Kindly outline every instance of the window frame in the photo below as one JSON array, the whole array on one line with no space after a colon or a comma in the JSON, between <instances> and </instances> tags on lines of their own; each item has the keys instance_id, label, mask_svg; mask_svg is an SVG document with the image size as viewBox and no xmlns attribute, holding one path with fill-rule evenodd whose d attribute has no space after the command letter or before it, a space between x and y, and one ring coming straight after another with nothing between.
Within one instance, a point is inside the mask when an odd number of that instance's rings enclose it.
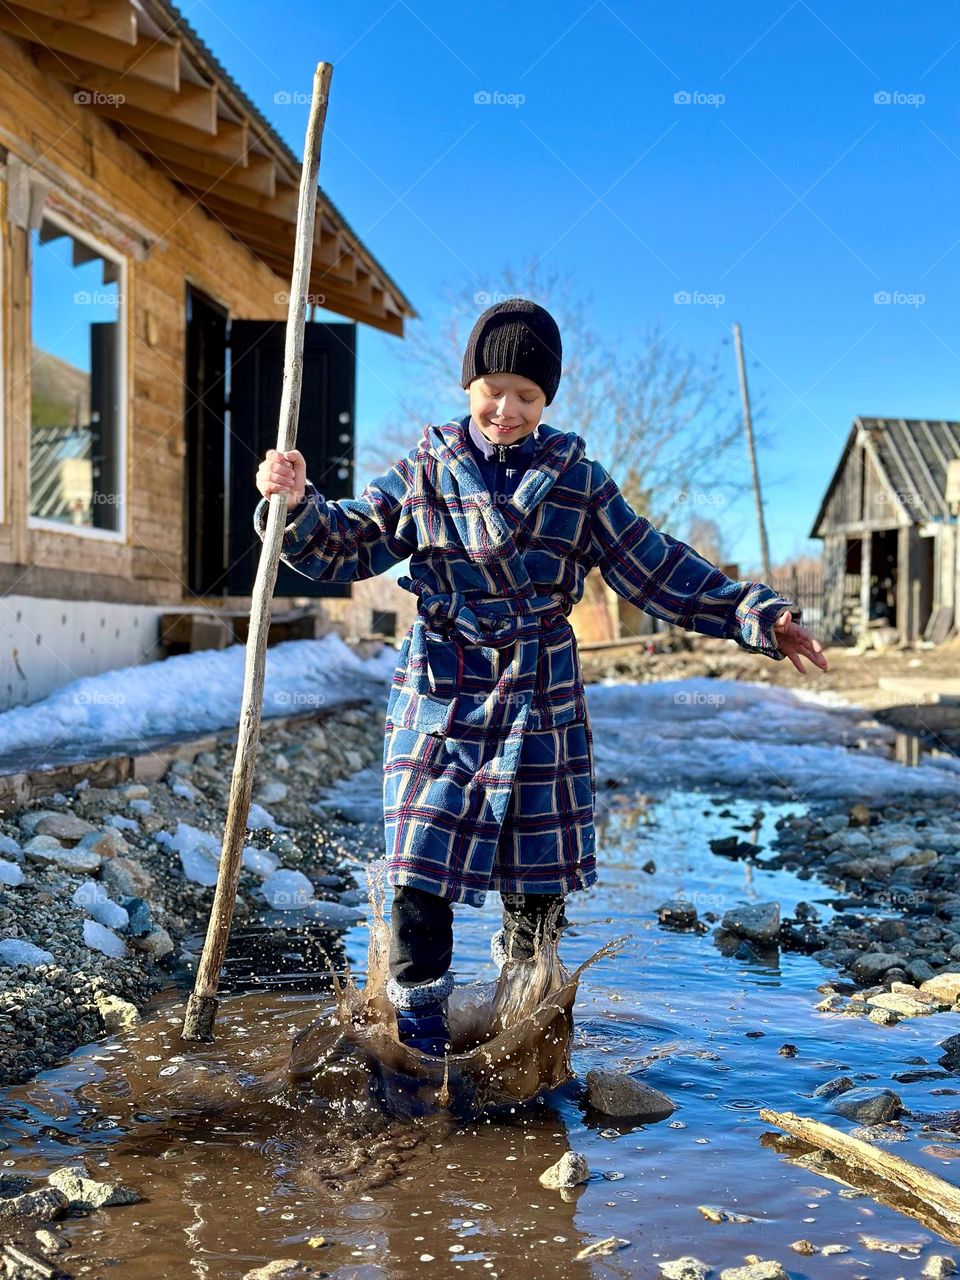
<instances>
[{"instance_id":1,"label":"window frame","mask_svg":"<svg viewBox=\"0 0 960 1280\"><path fill-rule=\"evenodd\" d=\"M34 246L32 233L28 235L27 264L29 295L27 348L30 368L28 439L26 476L27 526L29 530L66 534L121 545L128 542L128 510L129 500L127 468L128 464L129 374L127 309L129 304L129 265L127 257L114 247L93 234L58 209L50 208L48 203L44 208L42 219L51 222L76 240L86 244L118 267L118 281L120 300L118 304L118 382L120 387L117 428L118 465L117 472L121 485L118 528L113 530L69 523L33 516L30 511L32 443L32 406L34 283Z\"/></svg>"}]
</instances>

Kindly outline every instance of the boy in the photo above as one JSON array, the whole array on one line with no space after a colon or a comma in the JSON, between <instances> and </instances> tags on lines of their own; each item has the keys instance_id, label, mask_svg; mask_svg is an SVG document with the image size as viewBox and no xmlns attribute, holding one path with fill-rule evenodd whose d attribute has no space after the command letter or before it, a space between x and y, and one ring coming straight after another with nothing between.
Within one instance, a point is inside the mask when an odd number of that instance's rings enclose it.
<instances>
[{"instance_id":1,"label":"boy","mask_svg":"<svg viewBox=\"0 0 960 1280\"><path fill-rule=\"evenodd\" d=\"M562 347L557 325L546 309L514 297L488 308L475 323L464 354L461 380L471 412L442 426L427 425L418 444L355 499L327 502L308 480L301 453L269 451L255 478L261 495L254 524L263 538L269 494L284 493L288 506L282 558L306 576L342 583L373 576L410 557L410 571L398 583L419 596L417 616L403 639L386 709L384 756L384 820L389 882L394 888L388 994L396 1007L399 1038L424 1052L441 1054L447 1046L446 1002L451 990L452 902L481 905L489 888L500 890L505 918L492 948L499 964L531 958L538 936L562 929L564 895L596 880L592 738L574 634L566 617L581 596L586 573L595 566L612 589L654 615L697 632L734 639L742 648L780 660L787 655L802 674L801 656L826 669L820 645L800 624L800 608L761 583L732 581L687 545L661 533L629 506L604 467L586 457L583 438L540 422L560 380Z\"/></svg>"}]
</instances>

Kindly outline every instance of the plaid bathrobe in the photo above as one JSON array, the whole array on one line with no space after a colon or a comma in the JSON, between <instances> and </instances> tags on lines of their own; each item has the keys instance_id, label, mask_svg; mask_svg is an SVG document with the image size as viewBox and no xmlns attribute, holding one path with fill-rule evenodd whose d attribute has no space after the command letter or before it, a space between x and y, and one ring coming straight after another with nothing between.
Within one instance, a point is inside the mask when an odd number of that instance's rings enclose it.
<instances>
[{"instance_id":1,"label":"plaid bathrobe","mask_svg":"<svg viewBox=\"0 0 960 1280\"><path fill-rule=\"evenodd\" d=\"M386 708L384 751L384 827L389 879L479 907L488 891L563 893L588 886L596 879L593 744L575 638L567 616L582 594L586 573L595 566L614 591L660 619L706 635L733 639L741 648L781 660L771 629L780 611L798 606L757 582L731 580L688 545L660 532L632 509L603 465L587 458L582 437L540 424L541 442L512 498L495 503L485 487L465 433L470 416L426 427L416 446L353 500L326 501L308 481L304 504L292 511L283 538L283 561L309 577L342 584L379 574L409 557L409 570L398 583L418 596L418 613L402 641ZM258 504L254 526L263 538L268 503Z\"/></svg>"}]
</instances>

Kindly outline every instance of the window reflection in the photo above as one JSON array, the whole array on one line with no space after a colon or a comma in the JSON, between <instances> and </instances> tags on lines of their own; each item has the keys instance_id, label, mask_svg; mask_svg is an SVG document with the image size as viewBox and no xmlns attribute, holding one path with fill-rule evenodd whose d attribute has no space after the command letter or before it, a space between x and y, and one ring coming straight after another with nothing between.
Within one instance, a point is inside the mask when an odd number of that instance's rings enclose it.
<instances>
[{"instance_id":1,"label":"window reflection","mask_svg":"<svg viewBox=\"0 0 960 1280\"><path fill-rule=\"evenodd\" d=\"M122 464L121 264L49 216L31 236L32 350L30 480L30 514L36 520L117 532L122 526Z\"/></svg>"}]
</instances>

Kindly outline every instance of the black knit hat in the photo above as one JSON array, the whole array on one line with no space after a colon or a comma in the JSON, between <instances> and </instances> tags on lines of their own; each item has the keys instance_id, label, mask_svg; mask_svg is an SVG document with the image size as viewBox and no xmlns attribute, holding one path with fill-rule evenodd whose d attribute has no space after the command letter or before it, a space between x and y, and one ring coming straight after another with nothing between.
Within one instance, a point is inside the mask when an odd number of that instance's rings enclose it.
<instances>
[{"instance_id":1,"label":"black knit hat","mask_svg":"<svg viewBox=\"0 0 960 1280\"><path fill-rule=\"evenodd\" d=\"M536 383L544 391L547 405L551 403L556 393L561 374L562 349L559 329L553 317L540 305L522 298L511 298L489 307L477 320L468 339L463 361L461 385L466 389L474 379L485 374L510 373L525 377Z\"/></svg>"}]
</instances>

